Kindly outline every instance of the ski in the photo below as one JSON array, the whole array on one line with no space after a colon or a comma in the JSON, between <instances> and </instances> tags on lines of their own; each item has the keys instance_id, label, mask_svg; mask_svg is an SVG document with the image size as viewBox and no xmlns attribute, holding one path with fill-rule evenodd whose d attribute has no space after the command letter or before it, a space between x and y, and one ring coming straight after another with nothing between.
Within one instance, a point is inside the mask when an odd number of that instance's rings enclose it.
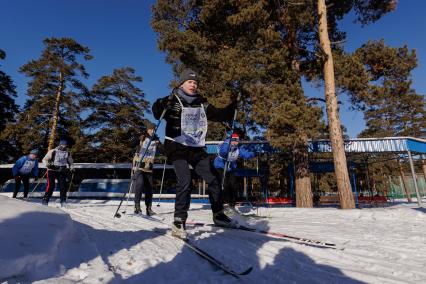
<instances>
[{"instance_id":1,"label":"ski","mask_svg":"<svg viewBox=\"0 0 426 284\"><path fill-rule=\"evenodd\" d=\"M249 274L253 269L253 267L249 267L249 268L241 272L237 272L233 270L227 266L222 262L211 255L202 249L200 248L189 239L183 239L176 237L171 236L174 238L183 241L186 247L187 247L201 257L216 267L224 272L237 278Z\"/></svg>"},{"instance_id":2,"label":"ski","mask_svg":"<svg viewBox=\"0 0 426 284\"><path fill-rule=\"evenodd\" d=\"M221 227L217 227L219 228L246 231L250 232L257 233L273 237L284 239L300 244L305 244L320 247L330 248L335 249L339 249L336 244L332 243L315 240L289 235L282 233L273 232L245 226L239 225L233 228ZM215 227L215 224L210 224L199 222L187 222L187 225L197 226L195 227L211 226Z\"/></svg>"},{"instance_id":3,"label":"ski","mask_svg":"<svg viewBox=\"0 0 426 284\"><path fill-rule=\"evenodd\" d=\"M253 267L249 267L249 268L241 272L237 272L233 270L226 265L222 262L211 255L199 247L189 239L183 239L167 234L165 234L169 237L178 240L182 241L186 247L187 247L195 253L219 269L228 274L238 278L248 274L252 271ZM164 224L166 223L162 220L154 218L151 216L141 216L151 221L160 223ZM153 231L161 235L164 235L163 233L155 230Z\"/></svg>"},{"instance_id":4,"label":"ski","mask_svg":"<svg viewBox=\"0 0 426 284\"><path fill-rule=\"evenodd\" d=\"M127 216L132 217L138 217L146 219L152 221L160 222L160 223L164 221L166 219L163 217L155 217L141 214L137 214L131 213L132 214L127 214Z\"/></svg>"}]
</instances>

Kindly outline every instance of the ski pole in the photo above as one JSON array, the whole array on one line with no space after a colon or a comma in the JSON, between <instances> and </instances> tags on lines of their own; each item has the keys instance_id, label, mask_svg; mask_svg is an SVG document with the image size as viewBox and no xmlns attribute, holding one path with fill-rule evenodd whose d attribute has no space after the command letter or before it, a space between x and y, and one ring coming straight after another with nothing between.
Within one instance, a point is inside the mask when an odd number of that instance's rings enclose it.
<instances>
[{"instance_id":1,"label":"ski pole","mask_svg":"<svg viewBox=\"0 0 426 284\"><path fill-rule=\"evenodd\" d=\"M47 172L47 168L46 171L42 177L38 179L37 183L34 187L31 192L32 193L36 190L40 183L42 179L46 176Z\"/></svg>"},{"instance_id":2,"label":"ski pole","mask_svg":"<svg viewBox=\"0 0 426 284\"><path fill-rule=\"evenodd\" d=\"M224 189L224 184L229 164L229 154L231 146L232 135L234 131L236 119L237 117L237 108L238 110L237 106L234 111L234 114L231 129L231 136L229 140L229 143L227 147L227 152L222 179L221 186L222 192ZM240 99L241 95L241 93L239 93L237 99L237 103Z\"/></svg>"},{"instance_id":3,"label":"ski pole","mask_svg":"<svg viewBox=\"0 0 426 284\"><path fill-rule=\"evenodd\" d=\"M140 158L136 164L136 169L135 173L139 168L145 156L152 141L165 114L167 110L165 107L157 123L153 132L143 153ZM114 218L120 218L121 216L122 215L118 212L127 194L130 194L131 188L132 190L133 181L133 177L134 173L132 168L131 181L129 186L129 190L124 193L114 215Z\"/></svg>"},{"instance_id":4,"label":"ski pole","mask_svg":"<svg viewBox=\"0 0 426 284\"><path fill-rule=\"evenodd\" d=\"M130 193L132 188L130 187L127 197L126 204L126 209L129 205L129 203ZM131 177L133 181L133 177L136 172L139 169L137 168L134 170L132 169ZM125 214L126 212L125 210L121 213ZM133 164L132 162L132 166L133 168Z\"/></svg>"},{"instance_id":5,"label":"ski pole","mask_svg":"<svg viewBox=\"0 0 426 284\"><path fill-rule=\"evenodd\" d=\"M160 207L160 203L162 192L164 180L166 166L167 160L167 158L166 158L163 166L163 170L162 177L161 181L160 192L158 200L157 207Z\"/></svg>"},{"instance_id":6,"label":"ski pole","mask_svg":"<svg viewBox=\"0 0 426 284\"><path fill-rule=\"evenodd\" d=\"M66 201L65 199L66 203L68 199L68 195L72 186L73 179L74 177L74 173L76 172L72 171L72 173L69 186L67 191L66 194Z\"/></svg>"}]
</instances>

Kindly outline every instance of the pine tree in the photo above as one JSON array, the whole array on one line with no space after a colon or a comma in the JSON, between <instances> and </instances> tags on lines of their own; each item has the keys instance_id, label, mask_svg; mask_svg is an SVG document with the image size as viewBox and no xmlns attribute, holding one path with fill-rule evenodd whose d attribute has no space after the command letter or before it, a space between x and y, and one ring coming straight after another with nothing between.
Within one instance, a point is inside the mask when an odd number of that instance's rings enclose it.
<instances>
[{"instance_id":1,"label":"pine tree","mask_svg":"<svg viewBox=\"0 0 426 284\"><path fill-rule=\"evenodd\" d=\"M335 89L334 65L333 61L332 48L330 40L335 41L343 40L346 35L338 30L337 22L341 19L348 13L353 10L362 24L366 24L376 21L384 14L395 9L396 2L391 0L383 1L374 0L358 1L328 1L328 9L324 0L316 0L316 8L306 3L303 13L306 15L302 18L295 16L288 19L290 35L294 33L296 47L304 50L307 55L313 51L318 51L315 55L319 58L319 62L312 61L312 57L306 56L303 60L306 78L323 78L325 86L325 96L326 102L331 144L333 149L333 158L341 208L346 209L355 208L354 200L352 195L343 143L343 137L342 130L338 113L337 100ZM318 35L319 48L317 43L312 44L312 39L316 40L313 34L318 29ZM319 65L323 70L323 77L319 75ZM287 7L284 5L283 9L291 10L291 2ZM283 13L285 16L289 13ZM301 32L302 36L298 33Z\"/></svg>"},{"instance_id":2,"label":"pine tree","mask_svg":"<svg viewBox=\"0 0 426 284\"><path fill-rule=\"evenodd\" d=\"M93 87L91 97L85 102L91 112L85 120L85 127L89 130L93 147L97 162L126 162L130 161L134 150L135 140L137 145L139 137L145 129L145 125L149 121L144 117L148 111L149 103L145 100L145 96L141 89L135 85L142 82L142 78L136 75L134 69L130 67L122 67L114 70L111 75L101 77Z\"/></svg>"},{"instance_id":3,"label":"pine tree","mask_svg":"<svg viewBox=\"0 0 426 284\"><path fill-rule=\"evenodd\" d=\"M167 53L167 61L173 64L175 71L189 66L200 71L203 79L202 87L208 90L209 98L213 98L216 103L224 102L233 93L241 92L246 106L244 124L266 135L273 145L292 152L296 171L297 206L312 207L311 185L309 174L307 145L309 138L315 138L323 127L320 120L320 109L309 105L305 97L301 83L303 76L309 80L321 80L323 73L322 68L326 58L323 50L319 48L318 29L318 12L314 1L285 2L279 1L212 1L204 2L159 0L154 7L152 26L159 34L159 48ZM329 37L333 42L345 39L345 34L338 30L337 21L354 9L362 25L377 20L384 13L393 9L393 0L382 1L370 0L339 1L335 0L328 3L332 8L328 16L328 25Z\"/></svg>"},{"instance_id":4,"label":"pine tree","mask_svg":"<svg viewBox=\"0 0 426 284\"><path fill-rule=\"evenodd\" d=\"M417 60L415 50L409 50L407 46L396 48L387 46L383 40L370 41L359 48L352 54L336 54L338 69L343 71L337 74L337 84L341 92L347 93L351 97L354 107L364 112L367 128L358 136L365 137L380 137L405 136L424 137L426 129L425 108L424 96L417 94L411 87L411 72L417 65ZM376 157L371 155L359 162L369 166L371 184L370 189L376 184L382 185L384 195L389 185L389 176L394 175L399 176L403 171L395 156L396 155L381 155Z\"/></svg>"},{"instance_id":5,"label":"pine tree","mask_svg":"<svg viewBox=\"0 0 426 284\"><path fill-rule=\"evenodd\" d=\"M82 110L81 102L88 94L88 90L80 80L89 77L83 64L78 61L81 59L88 60L92 58L87 47L81 45L71 38L48 38L43 41L45 47L39 59L32 60L20 68L20 72L32 78L28 85L27 95L29 97L15 124L9 124L4 133L12 142L19 151L25 152L33 148L40 148L44 150L53 147L56 137L70 136L77 141L83 134L80 128L81 123L80 114ZM72 151L78 151L75 147Z\"/></svg>"},{"instance_id":6,"label":"pine tree","mask_svg":"<svg viewBox=\"0 0 426 284\"><path fill-rule=\"evenodd\" d=\"M366 137L407 136L422 137L426 137L426 113L424 96L417 94L411 86L411 72L417 65L416 50L409 50L407 46L396 48L386 46L383 40L378 41L371 41L365 44L355 52L355 56L364 64L369 80L368 88L359 99L361 100L365 109L365 116L367 127L360 135Z\"/></svg>"},{"instance_id":7,"label":"pine tree","mask_svg":"<svg viewBox=\"0 0 426 284\"><path fill-rule=\"evenodd\" d=\"M154 9L153 27L159 34L159 48L169 53L167 59L178 70L185 66L196 68L203 78L201 88L208 92L208 99L219 105L225 104L231 95L240 92L243 96L243 109L238 118L241 127L248 133L266 135L273 145L287 151L296 153L297 187L299 206L312 206L310 201L303 201L311 196L307 155L307 139L319 124L320 113L318 108L308 107L301 86L301 77L294 72L287 45L281 36L285 28L279 25L274 4L256 1L211 1L207 3L197 4L178 1L158 1ZM303 195L302 188L308 193Z\"/></svg>"},{"instance_id":8,"label":"pine tree","mask_svg":"<svg viewBox=\"0 0 426 284\"><path fill-rule=\"evenodd\" d=\"M3 151L0 151L0 161L6 161L10 159L13 154L13 148L10 144L8 140L4 138L3 132L5 128L7 123L14 122L15 116L19 109L15 102L16 92L15 87L12 80L9 75L0 70L0 147ZM4 60L6 56L6 53L0 49L0 60Z\"/></svg>"}]
</instances>

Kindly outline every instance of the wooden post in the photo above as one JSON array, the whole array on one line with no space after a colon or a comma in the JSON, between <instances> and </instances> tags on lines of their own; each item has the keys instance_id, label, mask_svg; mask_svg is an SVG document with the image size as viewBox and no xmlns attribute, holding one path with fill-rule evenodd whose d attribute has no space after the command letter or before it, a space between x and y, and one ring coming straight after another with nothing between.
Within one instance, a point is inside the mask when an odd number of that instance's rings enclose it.
<instances>
[{"instance_id":1,"label":"wooden post","mask_svg":"<svg viewBox=\"0 0 426 284\"><path fill-rule=\"evenodd\" d=\"M412 201L408 186L407 187L406 181L404 175L402 164L399 160L399 166L400 174L402 182L403 189L406 195L407 199L408 202L412 202Z\"/></svg>"},{"instance_id":2,"label":"wooden post","mask_svg":"<svg viewBox=\"0 0 426 284\"><path fill-rule=\"evenodd\" d=\"M426 183L426 165L425 158L426 160L426 155L422 155L421 158L422 156L422 169L425 181Z\"/></svg>"},{"instance_id":3,"label":"wooden post","mask_svg":"<svg viewBox=\"0 0 426 284\"><path fill-rule=\"evenodd\" d=\"M410 165L411 172L415 189L417 198L417 202L419 207L422 207L422 198L419 192L418 183L417 185L417 180L416 176L413 162L412 158L411 153L410 151L407 151Z\"/></svg>"}]
</instances>

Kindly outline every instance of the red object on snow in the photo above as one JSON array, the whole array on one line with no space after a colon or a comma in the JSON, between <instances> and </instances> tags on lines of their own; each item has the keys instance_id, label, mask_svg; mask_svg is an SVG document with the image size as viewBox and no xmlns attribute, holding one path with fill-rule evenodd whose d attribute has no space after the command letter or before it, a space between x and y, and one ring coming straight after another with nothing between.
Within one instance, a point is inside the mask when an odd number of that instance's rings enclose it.
<instances>
[{"instance_id":1,"label":"red object on snow","mask_svg":"<svg viewBox=\"0 0 426 284\"><path fill-rule=\"evenodd\" d=\"M269 197L267 200L268 203L271 204L292 204L292 199L287 197Z\"/></svg>"},{"instance_id":2,"label":"red object on snow","mask_svg":"<svg viewBox=\"0 0 426 284\"><path fill-rule=\"evenodd\" d=\"M358 202L363 203L370 203L374 202L379 203L386 203L388 202L387 197L383 196L359 196L358 198Z\"/></svg>"}]
</instances>

